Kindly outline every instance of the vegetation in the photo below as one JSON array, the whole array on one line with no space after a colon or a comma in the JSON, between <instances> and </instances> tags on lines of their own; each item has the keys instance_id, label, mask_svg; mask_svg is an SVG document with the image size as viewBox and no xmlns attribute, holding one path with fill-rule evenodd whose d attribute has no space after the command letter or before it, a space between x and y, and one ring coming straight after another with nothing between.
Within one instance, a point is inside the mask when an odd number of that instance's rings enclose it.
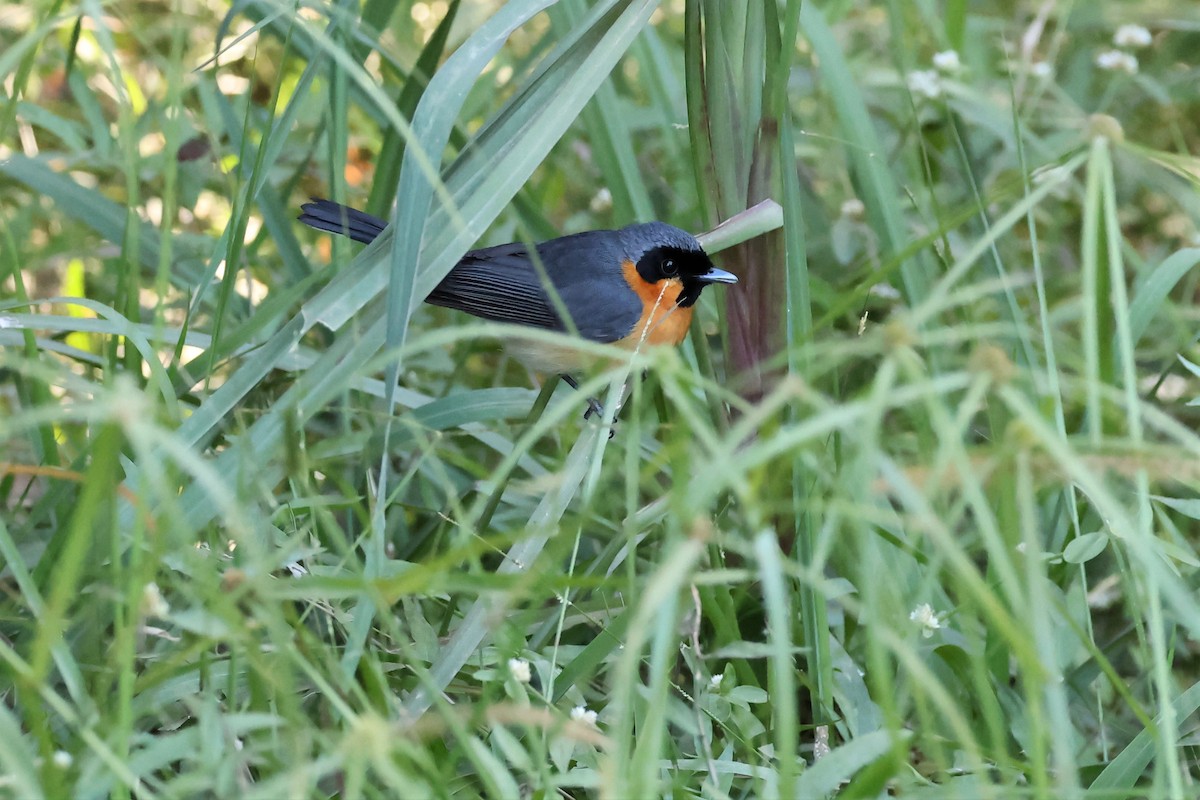
<instances>
[{"instance_id":1,"label":"vegetation","mask_svg":"<svg viewBox=\"0 0 1200 800\"><path fill-rule=\"evenodd\" d=\"M1200 462L1196 293L1200 290L1200 7L1168 2L633 0L96 3L37 0L0 9L0 583L0 795L16 797L638 797L1185 798L1200 795ZM576 393L503 355L503 330L418 302L468 247L659 218L697 232L769 198L740 231L707 241L740 286L705 293L687 343L584 376ZM307 196L328 196L391 218L390 230L366 248L306 230L294 219ZM617 412L616 428L582 415L592 395Z\"/></svg>"}]
</instances>

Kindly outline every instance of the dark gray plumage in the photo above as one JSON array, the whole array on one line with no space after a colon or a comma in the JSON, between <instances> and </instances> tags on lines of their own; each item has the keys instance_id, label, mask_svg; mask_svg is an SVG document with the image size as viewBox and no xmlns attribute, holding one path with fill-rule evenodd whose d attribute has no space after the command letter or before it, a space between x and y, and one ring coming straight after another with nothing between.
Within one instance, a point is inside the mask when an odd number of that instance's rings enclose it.
<instances>
[{"instance_id":1,"label":"dark gray plumage","mask_svg":"<svg viewBox=\"0 0 1200 800\"><path fill-rule=\"evenodd\" d=\"M541 271L525 244L515 243L469 251L428 296L429 304L460 310L483 319L559 331L569 331L546 290L547 278L566 308L588 308L586 318L573 319L574 329L586 339L610 344L628 335L641 316L641 304L615 267L626 260L636 262L647 248L663 244L700 251L699 243L686 232L661 222L631 225L619 231L590 231L557 238L536 246ZM302 206L301 222L318 229L347 236L364 244L373 241L388 225L385 220L327 200L315 200Z\"/></svg>"}]
</instances>

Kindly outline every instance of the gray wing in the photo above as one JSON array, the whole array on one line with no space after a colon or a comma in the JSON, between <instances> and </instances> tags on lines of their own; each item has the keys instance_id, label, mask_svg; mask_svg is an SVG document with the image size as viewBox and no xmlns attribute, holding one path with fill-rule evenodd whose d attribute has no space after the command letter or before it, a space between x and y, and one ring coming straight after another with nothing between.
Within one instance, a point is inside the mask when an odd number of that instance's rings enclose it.
<instances>
[{"instance_id":1,"label":"gray wing","mask_svg":"<svg viewBox=\"0 0 1200 800\"><path fill-rule=\"evenodd\" d=\"M572 315L573 326L584 338L599 342L615 342L627 336L641 316L640 302L622 278L620 267L623 256L619 239L611 231L591 231L555 239L536 246L544 277L536 267L527 247L518 242L469 252L426 299L432 304L453 308L493 321L518 324L558 331L568 330L546 291L544 281L548 278L565 307Z\"/></svg>"},{"instance_id":2,"label":"gray wing","mask_svg":"<svg viewBox=\"0 0 1200 800\"><path fill-rule=\"evenodd\" d=\"M640 303L621 277L620 264L624 257L619 236L613 231L591 231L559 238L536 246L542 267L565 307L573 312L574 327L584 337L597 342L615 342L628 334L640 318ZM524 244L512 243L468 252L428 296L427 303L459 310L487 320L565 332L567 328L546 291L544 280ZM302 206L300 221L314 228L349 237L368 244L386 227L387 221L328 200L316 199Z\"/></svg>"},{"instance_id":3,"label":"gray wing","mask_svg":"<svg viewBox=\"0 0 1200 800\"><path fill-rule=\"evenodd\" d=\"M459 310L490 321L517 324L552 330L565 330L562 320L556 314L526 247L518 242L469 252L432 291L426 301L432 304Z\"/></svg>"}]
</instances>

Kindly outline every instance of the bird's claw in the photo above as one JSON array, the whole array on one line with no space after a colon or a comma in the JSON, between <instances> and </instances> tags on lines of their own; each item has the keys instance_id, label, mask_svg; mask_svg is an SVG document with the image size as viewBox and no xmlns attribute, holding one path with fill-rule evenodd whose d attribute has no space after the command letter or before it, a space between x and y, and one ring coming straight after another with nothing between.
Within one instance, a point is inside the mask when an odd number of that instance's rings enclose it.
<instances>
[{"instance_id":1,"label":"bird's claw","mask_svg":"<svg viewBox=\"0 0 1200 800\"><path fill-rule=\"evenodd\" d=\"M588 406L584 413L584 420L588 421L594 416L599 420L603 421L604 417L604 407L594 398L588 398L587 403ZM579 387L577 382L574 378L566 374L561 374L561 379L574 389L578 391ZM609 428L608 438L612 439L615 434L615 426Z\"/></svg>"},{"instance_id":2,"label":"bird's claw","mask_svg":"<svg viewBox=\"0 0 1200 800\"><path fill-rule=\"evenodd\" d=\"M584 413L584 420L587 421L594 417L603 422L604 414L603 406L598 401L593 398L588 398L588 407ZM615 434L615 420L613 425L609 427L608 433L608 437L611 441Z\"/></svg>"}]
</instances>

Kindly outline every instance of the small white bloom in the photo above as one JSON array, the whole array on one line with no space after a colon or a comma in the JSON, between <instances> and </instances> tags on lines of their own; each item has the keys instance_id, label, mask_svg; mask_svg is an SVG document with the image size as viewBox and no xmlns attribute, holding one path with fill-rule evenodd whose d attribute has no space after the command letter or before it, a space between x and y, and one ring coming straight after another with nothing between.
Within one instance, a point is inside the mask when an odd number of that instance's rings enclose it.
<instances>
[{"instance_id":1,"label":"small white bloom","mask_svg":"<svg viewBox=\"0 0 1200 800\"><path fill-rule=\"evenodd\" d=\"M1032 76L1038 79L1048 79L1053 73L1053 67L1049 62L1043 61L1035 61L1030 66L1029 71Z\"/></svg>"},{"instance_id":2,"label":"small white bloom","mask_svg":"<svg viewBox=\"0 0 1200 800\"><path fill-rule=\"evenodd\" d=\"M932 637L935 632L943 626L938 615L928 603L922 603L913 610L910 614L910 620L916 623L922 630L922 635L926 638Z\"/></svg>"},{"instance_id":3,"label":"small white bloom","mask_svg":"<svg viewBox=\"0 0 1200 800\"><path fill-rule=\"evenodd\" d=\"M612 207L613 200L611 192L607 187L602 187L597 192L590 202L590 210L594 213L601 213L610 210Z\"/></svg>"},{"instance_id":4,"label":"small white bloom","mask_svg":"<svg viewBox=\"0 0 1200 800\"><path fill-rule=\"evenodd\" d=\"M67 769L73 764L73 758L71 754L62 750L57 750L52 757L53 764L60 769Z\"/></svg>"},{"instance_id":5,"label":"small white bloom","mask_svg":"<svg viewBox=\"0 0 1200 800\"><path fill-rule=\"evenodd\" d=\"M519 683L526 684L530 683L531 679L531 668L528 660L521 658L510 658L507 663L509 672Z\"/></svg>"},{"instance_id":6,"label":"small white bloom","mask_svg":"<svg viewBox=\"0 0 1200 800\"><path fill-rule=\"evenodd\" d=\"M146 617L166 618L170 612L170 607L163 597L159 588L156 583L152 582L144 586L141 603L141 611Z\"/></svg>"},{"instance_id":7,"label":"small white bloom","mask_svg":"<svg viewBox=\"0 0 1200 800\"><path fill-rule=\"evenodd\" d=\"M942 88L939 73L933 70L919 70L909 73L907 83L909 90L914 93L930 99L938 99L942 93Z\"/></svg>"},{"instance_id":8,"label":"small white bloom","mask_svg":"<svg viewBox=\"0 0 1200 800\"><path fill-rule=\"evenodd\" d=\"M932 61L933 65L939 70L946 73L953 73L961 70L961 64L958 53L954 50L948 50L934 54Z\"/></svg>"},{"instance_id":9,"label":"small white bloom","mask_svg":"<svg viewBox=\"0 0 1200 800\"><path fill-rule=\"evenodd\" d=\"M1132 75L1138 72L1138 60L1134 55L1117 50L1109 50L1101 53L1096 56L1095 62L1098 67L1111 71L1122 71Z\"/></svg>"},{"instance_id":10,"label":"small white bloom","mask_svg":"<svg viewBox=\"0 0 1200 800\"><path fill-rule=\"evenodd\" d=\"M719 673L711 676L710 681L710 689L716 690L720 688L723 678L723 674Z\"/></svg>"},{"instance_id":11,"label":"small white bloom","mask_svg":"<svg viewBox=\"0 0 1200 800\"><path fill-rule=\"evenodd\" d=\"M829 725L818 725L814 730L813 758L815 762L827 756L831 753L831 748L829 742Z\"/></svg>"},{"instance_id":12,"label":"small white bloom","mask_svg":"<svg viewBox=\"0 0 1200 800\"><path fill-rule=\"evenodd\" d=\"M1118 47L1141 48L1149 46L1152 42L1152 36L1149 30L1142 26L1134 24L1126 24L1119 27L1114 34L1113 43Z\"/></svg>"},{"instance_id":13,"label":"small white bloom","mask_svg":"<svg viewBox=\"0 0 1200 800\"><path fill-rule=\"evenodd\" d=\"M598 715L596 711L588 709L584 705L580 705L573 708L570 713L570 718L574 721L583 723L595 727L597 723Z\"/></svg>"},{"instance_id":14,"label":"small white bloom","mask_svg":"<svg viewBox=\"0 0 1200 800\"><path fill-rule=\"evenodd\" d=\"M843 217L856 220L861 219L865 213L865 205L859 198L851 198L846 200L841 205L839 214Z\"/></svg>"}]
</instances>

